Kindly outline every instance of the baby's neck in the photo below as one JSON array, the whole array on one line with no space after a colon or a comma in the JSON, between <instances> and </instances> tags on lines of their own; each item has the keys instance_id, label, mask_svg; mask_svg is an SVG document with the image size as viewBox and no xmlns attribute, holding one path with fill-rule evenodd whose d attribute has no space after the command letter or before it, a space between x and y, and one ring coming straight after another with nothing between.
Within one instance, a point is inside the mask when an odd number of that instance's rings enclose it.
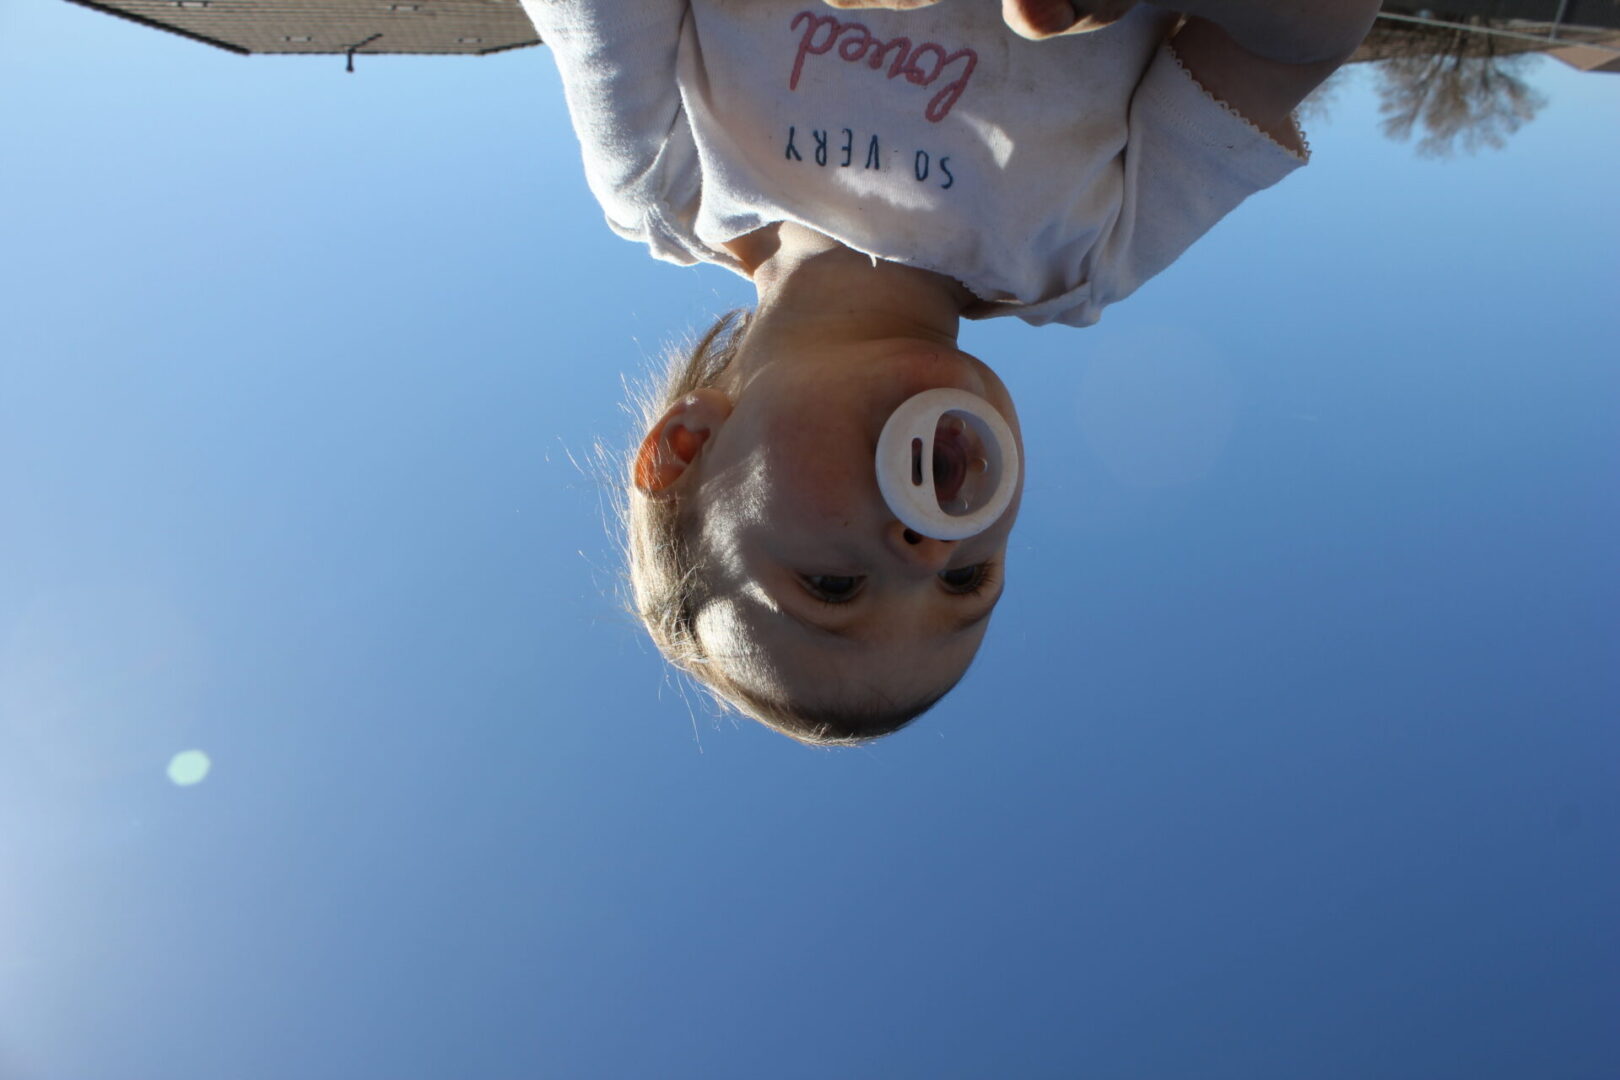
<instances>
[{"instance_id":1,"label":"baby's neck","mask_svg":"<svg viewBox=\"0 0 1620 1080\"><path fill-rule=\"evenodd\" d=\"M866 256L821 233L788 221L749 234L726 245L742 260L756 286L761 314L771 313L772 318L861 325L869 336L907 336L933 338L954 346L962 310L976 301L971 292L947 275Z\"/></svg>"}]
</instances>

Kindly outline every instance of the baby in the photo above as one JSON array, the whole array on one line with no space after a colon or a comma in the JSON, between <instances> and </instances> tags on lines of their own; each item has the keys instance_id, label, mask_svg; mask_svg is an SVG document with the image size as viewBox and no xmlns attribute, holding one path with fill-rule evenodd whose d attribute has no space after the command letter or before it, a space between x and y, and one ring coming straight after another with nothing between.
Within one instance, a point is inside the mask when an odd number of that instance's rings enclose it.
<instances>
[{"instance_id":1,"label":"baby","mask_svg":"<svg viewBox=\"0 0 1620 1080\"><path fill-rule=\"evenodd\" d=\"M641 401L646 423L628 464L627 542L634 607L663 654L726 703L796 740L821 745L857 742L897 730L949 692L972 662L1000 596L1021 486L996 518L975 534L951 539L912 527L878 487L873 454L890 415L925 390L964 390L999 415L1022 460L1018 420L1004 384L986 364L956 347L960 319L1003 316L1083 327L1167 265L1242 200L1305 163L1306 149L1291 110L1355 48L1376 14L1376 0L1189 0L1172 11L1124 0L1087 4L1056 0L847 0L836 8L895 8L854 14L805 0L523 0L560 70L590 185L614 231L677 264L716 263L751 279L758 306L723 316ZM929 464L937 493L953 496L986 462L970 436L942 421Z\"/></svg>"}]
</instances>

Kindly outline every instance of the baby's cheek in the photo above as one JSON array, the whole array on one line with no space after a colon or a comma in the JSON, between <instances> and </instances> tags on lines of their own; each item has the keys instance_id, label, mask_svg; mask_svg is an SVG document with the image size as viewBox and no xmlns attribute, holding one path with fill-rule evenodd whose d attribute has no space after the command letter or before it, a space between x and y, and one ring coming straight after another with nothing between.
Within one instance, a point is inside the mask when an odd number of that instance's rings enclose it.
<instances>
[{"instance_id":1,"label":"baby's cheek","mask_svg":"<svg viewBox=\"0 0 1620 1080\"><path fill-rule=\"evenodd\" d=\"M786 475L783 493L810 525L839 528L850 526L862 492L862 483L868 479L863 472L857 474L846 462L835 460L832 455L822 453L808 456ZM875 473L866 486L876 491ZM867 471L871 470L871 464L867 462Z\"/></svg>"},{"instance_id":2,"label":"baby's cheek","mask_svg":"<svg viewBox=\"0 0 1620 1080\"><path fill-rule=\"evenodd\" d=\"M848 463L831 440L810 438L802 431L790 432L773 441L766 455L765 479L770 489L770 502L778 506L788 503L802 510L824 512L844 495L851 485Z\"/></svg>"}]
</instances>

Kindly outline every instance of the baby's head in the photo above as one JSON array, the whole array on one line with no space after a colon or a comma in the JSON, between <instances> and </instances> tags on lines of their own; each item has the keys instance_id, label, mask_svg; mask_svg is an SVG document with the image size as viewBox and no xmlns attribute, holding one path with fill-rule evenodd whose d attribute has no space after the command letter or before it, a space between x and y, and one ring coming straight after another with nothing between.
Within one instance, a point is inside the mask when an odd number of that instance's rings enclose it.
<instances>
[{"instance_id":1,"label":"baby's head","mask_svg":"<svg viewBox=\"0 0 1620 1080\"><path fill-rule=\"evenodd\" d=\"M954 542L927 537L901 523L878 489L873 459L880 432L896 407L926 389L955 388L983 397L1007 420L1017 443L1017 420L1006 389L990 369L947 342L923 337L840 338L837 328L735 312L722 318L688 353L672 358L662 384L641 401L643 435L630 456L627 522L631 593L636 611L666 659L701 682L718 700L803 743L822 745L855 743L891 733L925 711L955 686L975 656L1001 592L1008 537L1018 510L1021 482L1005 512L985 532ZM944 448L933 459L936 472L984 467Z\"/></svg>"}]
</instances>

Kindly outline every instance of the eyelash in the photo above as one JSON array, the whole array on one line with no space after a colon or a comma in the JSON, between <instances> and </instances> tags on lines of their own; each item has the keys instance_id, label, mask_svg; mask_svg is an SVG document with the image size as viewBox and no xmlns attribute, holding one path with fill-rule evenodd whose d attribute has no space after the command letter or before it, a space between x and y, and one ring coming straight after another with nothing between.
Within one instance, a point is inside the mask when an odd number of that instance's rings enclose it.
<instances>
[{"instance_id":1,"label":"eyelash","mask_svg":"<svg viewBox=\"0 0 1620 1080\"><path fill-rule=\"evenodd\" d=\"M864 582L864 577L844 575L799 575L808 593L819 602L829 607L849 603L858 595ZM854 586L846 593L835 597L829 595L815 585L817 579L833 578L855 582Z\"/></svg>"},{"instance_id":2,"label":"eyelash","mask_svg":"<svg viewBox=\"0 0 1620 1080\"><path fill-rule=\"evenodd\" d=\"M859 595L865 577L839 575L799 575L809 595L825 606L833 607L849 603ZM955 596L977 596L996 585L998 567L991 563L982 563L970 568L958 568L976 570L977 574L970 585L956 587L946 586L948 592ZM855 581L854 585L846 594L832 596L815 585L816 579L835 578Z\"/></svg>"},{"instance_id":3,"label":"eyelash","mask_svg":"<svg viewBox=\"0 0 1620 1080\"><path fill-rule=\"evenodd\" d=\"M981 563L972 568L978 571L973 583L969 586L954 588L947 586L952 595L963 596L978 596L995 585L998 567L991 563Z\"/></svg>"}]
</instances>

